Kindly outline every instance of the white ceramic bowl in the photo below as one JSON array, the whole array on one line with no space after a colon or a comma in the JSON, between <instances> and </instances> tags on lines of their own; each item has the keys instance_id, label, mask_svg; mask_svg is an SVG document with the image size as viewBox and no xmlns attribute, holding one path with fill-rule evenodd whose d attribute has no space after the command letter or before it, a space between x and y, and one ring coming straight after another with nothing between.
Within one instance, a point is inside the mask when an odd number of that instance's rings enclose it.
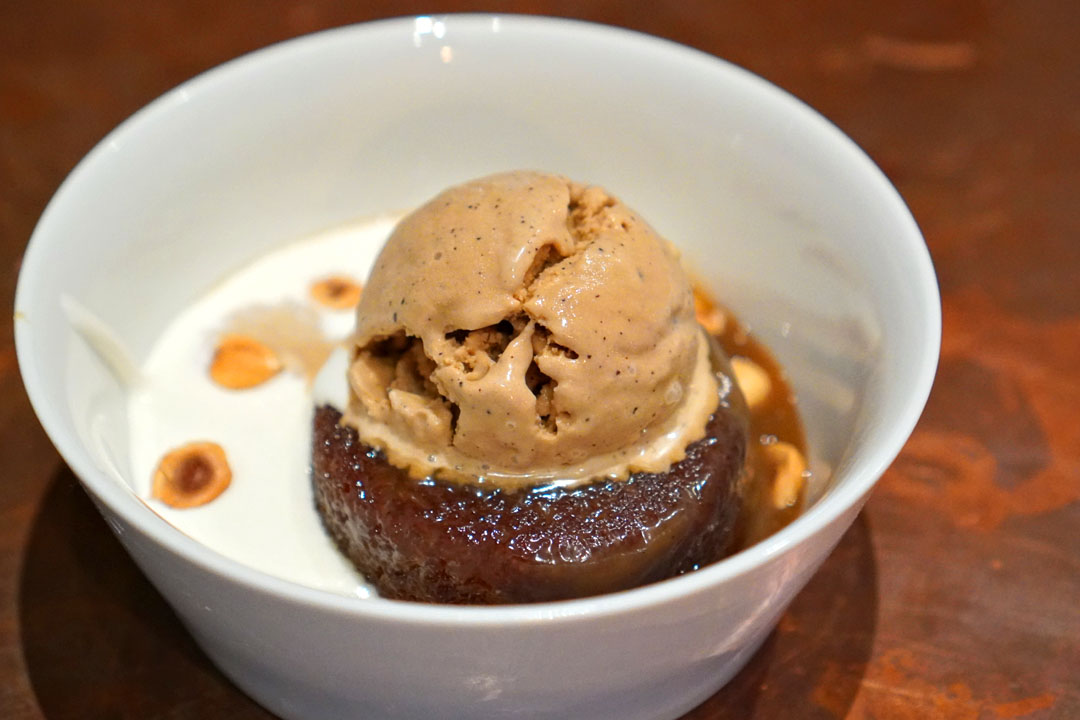
<instances>
[{"instance_id":1,"label":"white ceramic bowl","mask_svg":"<svg viewBox=\"0 0 1080 720\"><path fill-rule=\"evenodd\" d=\"M751 74L695 50L631 32L570 21L524 17L454 16L390 20L307 36L243 57L173 90L118 127L72 172L43 214L23 263L16 299L18 359L32 403L48 433L132 556L222 671L266 707L287 718L671 718L702 702L743 665L855 517L875 482L907 439L928 395L938 355L940 319L936 282L922 237L899 196L869 159L833 126L793 98ZM362 216L413 206L447 185L513 167L544 169L605 185L680 246L700 277L777 352L799 393L816 462L831 470L831 484L802 517L777 535L727 560L676 579L617 594L567 602L498 608L430 606L374 599L361 601L296 586L236 564L176 531L144 506L128 487L124 397L66 322L59 298L67 293L110 325L138 359L145 356L159 328L227 271L290 239Z\"/></svg>"}]
</instances>

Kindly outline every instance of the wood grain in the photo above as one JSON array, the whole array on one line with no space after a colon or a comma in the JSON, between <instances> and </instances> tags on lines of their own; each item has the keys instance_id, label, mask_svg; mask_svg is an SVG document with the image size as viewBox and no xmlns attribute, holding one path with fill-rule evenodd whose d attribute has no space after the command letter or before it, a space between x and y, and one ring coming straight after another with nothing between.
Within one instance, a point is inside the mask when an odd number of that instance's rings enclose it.
<instances>
[{"instance_id":1,"label":"wood grain","mask_svg":"<svg viewBox=\"0 0 1080 720\"><path fill-rule=\"evenodd\" d=\"M498 10L571 16L634 28L691 45L743 65L811 103L861 144L897 185L926 235L943 290L944 332L940 372L923 419L861 516L752 662L731 684L686 717L696 720L739 718L1080 718L1080 151L1080 4L1062 1L918 0L712 3L701 0L643 5L605 0L502 2ZM41 431L21 388L12 342L12 319L0 317L0 445L7 475L0 485L0 717L12 719L269 717L225 680L193 644L164 603L124 555ZM21 254L40 212L67 172L114 125L165 90L227 59L273 42L322 28L393 15L493 8L483 3L205 1L138 3L111 0L18 2L0 3L0 284L10 304Z\"/></svg>"}]
</instances>

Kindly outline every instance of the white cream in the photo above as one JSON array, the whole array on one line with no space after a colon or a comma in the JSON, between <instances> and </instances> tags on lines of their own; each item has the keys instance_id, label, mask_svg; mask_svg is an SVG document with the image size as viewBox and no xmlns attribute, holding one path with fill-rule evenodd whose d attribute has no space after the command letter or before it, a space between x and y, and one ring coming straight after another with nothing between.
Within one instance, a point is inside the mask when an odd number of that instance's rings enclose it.
<instances>
[{"instance_id":1,"label":"white cream","mask_svg":"<svg viewBox=\"0 0 1080 720\"><path fill-rule=\"evenodd\" d=\"M235 313L257 306L312 305L308 292L312 282L332 274L346 274L362 281L397 218L386 217L322 234L267 254L225 280L200 300L183 311L164 330L140 371L142 381L132 389L129 404L131 462L136 493L167 521L196 540L227 557L279 578L346 595L366 597L373 592L327 537L315 509L309 477L311 422L314 395L309 380L288 371L251 390L227 390L211 382L207 371L217 338ZM150 497L151 478L158 462L168 450L194 440L211 440L224 447L233 472L232 484L219 498L200 508L176 510ZM345 338L354 328L354 311L318 310L323 333L332 338Z\"/></svg>"}]
</instances>

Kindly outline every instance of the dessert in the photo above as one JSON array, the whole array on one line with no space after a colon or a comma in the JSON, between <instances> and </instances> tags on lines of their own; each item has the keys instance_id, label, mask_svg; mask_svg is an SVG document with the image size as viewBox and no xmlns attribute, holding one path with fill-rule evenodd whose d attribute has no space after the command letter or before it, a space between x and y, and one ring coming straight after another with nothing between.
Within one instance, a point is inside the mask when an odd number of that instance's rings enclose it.
<instances>
[{"instance_id":1,"label":"dessert","mask_svg":"<svg viewBox=\"0 0 1080 720\"><path fill-rule=\"evenodd\" d=\"M344 417L328 406L316 410L313 445L313 478L317 506L329 534L369 581L387 597L434 602L489 603L562 599L625 589L685 572L724 557L734 537L748 429L745 406L723 353L696 320L693 293L673 248L621 202L601 190L542 173L516 172L484 178L446 191L400 222L375 264L359 305L349 375L351 395Z\"/></svg>"},{"instance_id":2,"label":"dessert","mask_svg":"<svg viewBox=\"0 0 1080 720\"><path fill-rule=\"evenodd\" d=\"M385 216L361 220L270 251L223 279L169 322L133 376L129 405L129 462L136 492L167 522L214 551L254 569L291 582L355 598L369 598L375 591L330 538L316 509L313 484L307 480L312 462L312 399L348 411L348 357L339 349L322 375L336 380L332 388L312 387L311 377L334 347L353 343L356 312L331 308L314 296L313 289L328 278L367 278L377 254L401 216ZM776 531L798 515L807 499L807 473L790 475L788 463L771 462L764 448L771 443L788 443L804 459L805 450L794 401L779 365L730 312L713 302L704 282L695 285L693 305L698 321L733 360L734 375L750 395L748 453L738 485L739 505L731 533L729 515L721 514L715 527L718 534L728 533L729 552L737 551ZM227 455L233 478L227 490L203 505L181 508L167 504L154 490L154 480L161 458L194 439L213 440ZM253 387L233 389L216 382L211 371L215 355L230 335L248 338L266 346L281 364L281 370ZM482 489L505 500L509 494L490 481L482 486L458 481L438 486L462 499L466 491ZM763 394L750 387L746 367L763 369L768 385ZM730 514L737 510L716 487L709 513L720 505ZM587 481L563 477L565 494L577 493ZM685 550L654 535L650 547ZM598 564L583 563L583 577L591 583ZM589 543L563 543L568 558ZM661 493L655 508L678 497ZM537 503L521 512L540 512L544 505ZM547 503L549 512L563 512L557 503ZM347 427L331 423L330 430L343 432ZM656 577L640 574L642 584ZM600 592L595 584L581 592ZM702 532L702 543L715 542ZM573 574L565 569L561 581Z\"/></svg>"}]
</instances>

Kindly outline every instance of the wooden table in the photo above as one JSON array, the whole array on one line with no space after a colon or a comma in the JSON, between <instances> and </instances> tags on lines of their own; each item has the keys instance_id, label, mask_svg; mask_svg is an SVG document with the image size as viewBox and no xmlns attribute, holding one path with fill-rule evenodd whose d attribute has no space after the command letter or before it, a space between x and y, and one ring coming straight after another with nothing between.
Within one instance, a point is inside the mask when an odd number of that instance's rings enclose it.
<instances>
[{"instance_id":1,"label":"wooden table","mask_svg":"<svg viewBox=\"0 0 1080 720\"><path fill-rule=\"evenodd\" d=\"M898 186L924 231L942 284L945 333L937 382L919 427L852 529L747 669L689 718L1080 718L1080 88L1080 4L1072 1L854 0L647 3L539 1L506 3L499 10L577 16L665 36L739 63L810 102L863 146ZM10 314L4 314L0 356L0 445L6 473L0 488L0 718L261 718L269 715L231 686L191 642L161 598L134 569L42 432L22 391L12 346ZM138 3L117 0L0 2L0 228L3 294L10 303L21 253L39 214L67 172L108 130L155 96L204 69L262 45L326 27L392 15L491 8L475 3L209 1Z\"/></svg>"}]
</instances>

